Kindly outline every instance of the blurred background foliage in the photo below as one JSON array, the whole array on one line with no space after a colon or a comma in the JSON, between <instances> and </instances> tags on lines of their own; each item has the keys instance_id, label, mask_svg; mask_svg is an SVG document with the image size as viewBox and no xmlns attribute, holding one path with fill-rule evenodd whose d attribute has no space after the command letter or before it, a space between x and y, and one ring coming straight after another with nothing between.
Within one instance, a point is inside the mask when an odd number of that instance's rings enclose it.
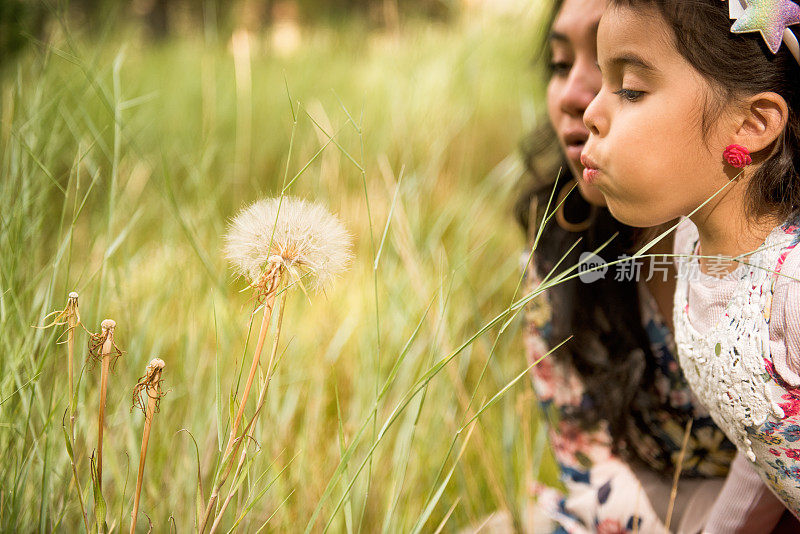
<instances>
[{"instance_id":1,"label":"blurred background foliage","mask_svg":"<svg viewBox=\"0 0 800 534\"><path fill-rule=\"evenodd\" d=\"M252 503L240 530L309 531L375 532L458 531L499 510L521 522L535 480L555 481L529 384L516 378L525 370L519 319L483 330L520 295L520 255L525 243L511 212L523 170L517 146L541 115L542 90L536 58L544 5L520 0L179 1L169 0L41 2L8 0L0 2L0 449L0 531L78 531L82 522L61 429L67 399L64 349L57 330L34 329L75 290L80 293L82 322L93 331L105 316L117 320L117 341L126 352L110 380L104 491L112 528L127 528L143 416L130 412L131 389L152 356L164 358L167 393L151 437L141 508L161 533L173 518L181 532L194 525L198 462L205 499L224 438L239 377L248 360L247 335L251 306L242 281L232 279L220 248L227 221L242 205L279 192L285 175L298 177L287 193L324 202L356 237L353 268L332 289L310 301L297 294L289 300L282 352L265 411L252 435L252 463L223 524L227 530ZM82 361L76 364L78 412L75 453L85 503L92 502L87 470L96 432L98 370ZM483 404L503 390L470 432L462 427ZM441 361L449 361L428 383L425 374Z\"/></svg>"},{"instance_id":2,"label":"blurred background foliage","mask_svg":"<svg viewBox=\"0 0 800 534\"><path fill-rule=\"evenodd\" d=\"M54 15L68 18L73 26L94 34L108 31L110 21L139 25L151 39L160 40L177 35L186 35L210 25L225 38L238 28L254 30L289 20L304 24L315 24L349 20L359 17L375 28L397 29L401 19L416 18L444 22L452 20L461 10L458 0L187 0L71 0L67 2L56 0L4 0L0 6L0 58L8 59L18 52L31 38L42 40Z\"/></svg>"}]
</instances>

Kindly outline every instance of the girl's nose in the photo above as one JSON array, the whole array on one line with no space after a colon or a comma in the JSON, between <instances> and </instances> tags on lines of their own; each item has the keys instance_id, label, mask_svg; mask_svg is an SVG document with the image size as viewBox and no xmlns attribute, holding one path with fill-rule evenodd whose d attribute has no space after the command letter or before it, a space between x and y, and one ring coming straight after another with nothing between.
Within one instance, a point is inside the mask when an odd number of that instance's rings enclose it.
<instances>
[{"instance_id":1,"label":"girl's nose","mask_svg":"<svg viewBox=\"0 0 800 534\"><path fill-rule=\"evenodd\" d=\"M595 63L587 58L576 58L575 62L570 70L566 85L562 89L560 107L563 112L572 116L580 118L583 114L587 107L599 90L601 82L601 75Z\"/></svg>"},{"instance_id":2,"label":"girl's nose","mask_svg":"<svg viewBox=\"0 0 800 534\"><path fill-rule=\"evenodd\" d=\"M604 120L601 111L601 95L599 92L585 109L583 116L583 122L589 130L592 135L599 136L603 135L606 130L605 126L607 121Z\"/></svg>"}]
</instances>

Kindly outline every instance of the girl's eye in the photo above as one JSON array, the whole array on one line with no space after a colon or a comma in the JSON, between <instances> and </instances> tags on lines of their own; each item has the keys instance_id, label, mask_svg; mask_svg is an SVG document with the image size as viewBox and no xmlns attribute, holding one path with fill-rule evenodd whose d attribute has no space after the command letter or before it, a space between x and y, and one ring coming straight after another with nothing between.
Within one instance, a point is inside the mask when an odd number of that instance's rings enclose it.
<instances>
[{"instance_id":1,"label":"girl's eye","mask_svg":"<svg viewBox=\"0 0 800 534\"><path fill-rule=\"evenodd\" d=\"M549 69L552 76L564 76L568 75L570 70L572 66L570 63L563 61L551 61L549 65Z\"/></svg>"},{"instance_id":2,"label":"girl's eye","mask_svg":"<svg viewBox=\"0 0 800 534\"><path fill-rule=\"evenodd\" d=\"M614 94L619 96L625 100L632 102L638 101L644 94L644 91L640 91L622 88L614 92Z\"/></svg>"}]
</instances>

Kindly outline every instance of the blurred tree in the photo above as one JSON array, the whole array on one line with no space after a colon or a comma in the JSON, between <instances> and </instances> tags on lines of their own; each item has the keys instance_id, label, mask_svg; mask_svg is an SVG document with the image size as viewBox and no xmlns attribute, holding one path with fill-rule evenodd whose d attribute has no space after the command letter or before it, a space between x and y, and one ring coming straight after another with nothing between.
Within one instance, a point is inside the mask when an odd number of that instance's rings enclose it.
<instances>
[{"instance_id":1,"label":"blurred tree","mask_svg":"<svg viewBox=\"0 0 800 534\"><path fill-rule=\"evenodd\" d=\"M39 40L44 40L44 34L48 13L46 7L39 2L31 2L23 0L0 0L0 68L8 64L11 59L29 43L32 37Z\"/></svg>"},{"instance_id":2,"label":"blurred tree","mask_svg":"<svg viewBox=\"0 0 800 534\"><path fill-rule=\"evenodd\" d=\"M330 0L326 1L314 0L298 0L304 20L316 20L328 18L339 19L354 15L367 17L374 22L387 26L392 26L397 23L397 19L401 16L415 15L438 20L447 20L457 9L458 0Z\"/></svg>"},{"instance_id":3,"label":"blurred tree","mask_svg":"<svg viewBox=\"0 0 800 534\"><path fill-rule=\"evenodd\" d=\"M446 21L457 12L463 0L135 0L0 0L0 68L33 40L46 41L48 24L57 17L65 16L72 29L91 35L109 29L109 25L128 24L132 19L139 22L153 39L163 39L175 33L182 34L210 29L224 35L243 28L251 32L257 32L272 25L284 13L290 13L293 20L300 24L310 24L341 21L350 18L363 18L379 26L394 30L398 28L402 18L412 16Z\"/></svg>"},{"instance_id":4,"label":"blurred tree","mask_svg":"<svg viewBox=\"0 0 800 534\"><path fill-rule=\"evenodd\" d=\"M168 0L154 0L151 2L151 8L147 14L147 22L153 36L158 39L165 38L168 34L169 30L168 19Z\"/></svg>"}]
</instances>

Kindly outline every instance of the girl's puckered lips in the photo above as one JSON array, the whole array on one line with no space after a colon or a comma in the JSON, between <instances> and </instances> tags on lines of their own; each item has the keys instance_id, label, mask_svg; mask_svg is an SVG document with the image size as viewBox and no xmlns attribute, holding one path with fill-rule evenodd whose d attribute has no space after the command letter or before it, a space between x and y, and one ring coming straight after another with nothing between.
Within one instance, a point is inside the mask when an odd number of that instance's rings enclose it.
<instances>
[{"instance_id":1,"label":"girl's puckered lips","mask_svg":"<svg viewBox=\"0 0 800 534\"><path fill-rule=\"evenodd\" d=\"M584 167L583 174L583 179L586 183L591 185L598 178L600 171L596 163L586 154L582 153L580 158L581 162Z\"/></svg>"}]
</instances>

